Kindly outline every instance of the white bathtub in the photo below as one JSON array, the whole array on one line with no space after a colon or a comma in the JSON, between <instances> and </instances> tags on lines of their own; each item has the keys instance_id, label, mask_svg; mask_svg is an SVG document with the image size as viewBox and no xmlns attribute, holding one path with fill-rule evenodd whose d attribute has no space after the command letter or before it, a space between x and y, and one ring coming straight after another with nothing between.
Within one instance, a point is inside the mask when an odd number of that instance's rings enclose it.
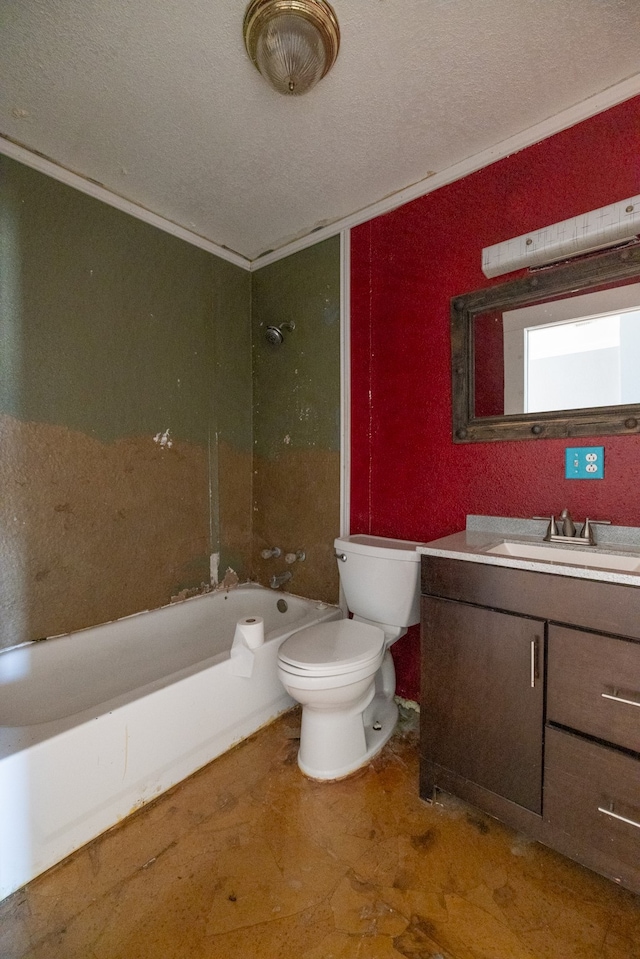
<instances>
[{"instance_id":1,"label":"white bathtub","mask_svg":"<svg viewBox=\"0 0 640 959\"><path fill-rule=\"evenodd\" d=\"M139 807L185 778L292 705L276 675L278 645L290 634L312 623L342 617L340 609L248 584L229 591L220 591L88 629L0 653L0 900ZM229 653L237 619L253 615L265 617L265 644L257 649L252 678L231 675ZM278 600L286 600L286 612L277 610Z\"/></svg>"}]
</instances>

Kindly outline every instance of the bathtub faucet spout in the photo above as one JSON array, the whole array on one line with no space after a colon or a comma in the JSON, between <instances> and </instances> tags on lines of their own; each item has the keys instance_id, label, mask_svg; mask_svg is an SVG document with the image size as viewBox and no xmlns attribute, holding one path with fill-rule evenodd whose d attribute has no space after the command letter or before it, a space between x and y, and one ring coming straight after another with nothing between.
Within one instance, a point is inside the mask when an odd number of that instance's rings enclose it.
<instances>
[{"instance_id":1,"label":"bathtub faucet spout","mask_svg":"<svg viewBox=\"0 0 640 959\"><path fill-rule=\"evenodd\" d=\"M285 583L292 578L292 573L288 570L278 575L273 575L270 579L269 584L271 589L277 589L281 587Z\"/></svg>"}]
</instances>

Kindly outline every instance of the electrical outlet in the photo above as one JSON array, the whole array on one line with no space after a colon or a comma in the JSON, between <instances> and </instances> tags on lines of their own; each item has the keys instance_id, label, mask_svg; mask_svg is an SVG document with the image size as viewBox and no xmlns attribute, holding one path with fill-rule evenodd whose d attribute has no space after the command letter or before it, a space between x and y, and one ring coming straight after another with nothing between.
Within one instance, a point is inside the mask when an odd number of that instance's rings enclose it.
<instances>
[{"instance_id":1,"label":"electrical outlet","mask_svg":"<svg viewBox=\"0 0 640 959\"><path fill-rule=\"evenodd\" d=\"M577 448L566 448L565 471L565 479L604 479L604 447L579 447Z\"/></svg>"}]
</instances>

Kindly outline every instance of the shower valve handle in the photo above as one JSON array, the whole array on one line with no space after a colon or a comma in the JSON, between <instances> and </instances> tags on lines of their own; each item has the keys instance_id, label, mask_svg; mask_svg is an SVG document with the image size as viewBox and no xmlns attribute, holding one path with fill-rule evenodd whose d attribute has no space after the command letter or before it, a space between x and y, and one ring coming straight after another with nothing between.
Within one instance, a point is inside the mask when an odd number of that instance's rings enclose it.
<instances>
[{"instance_id":1,"label":"shower valve handle","mask_svg":"<svg viewBox=\"0 0 640 959\"><path fill-rule=\"evenodd\" d=\"M297 561L301 562L306 559L306 554L304 550L299 550L296 552L290 552L285 555L285 562L288 564L292 564Z\"/></svg>"},{"instance_id":2,"label":"shower valve handle","mask_svg":"<svg viewBox=\"0 0 640 959\"><path fill-rule=\"evenodd\" d=\"M280 557L282 552L279 547L274 547L261 550L261 557L266 560L267 559L274 558L276 559Z\"/></svg>"}]
</instances>

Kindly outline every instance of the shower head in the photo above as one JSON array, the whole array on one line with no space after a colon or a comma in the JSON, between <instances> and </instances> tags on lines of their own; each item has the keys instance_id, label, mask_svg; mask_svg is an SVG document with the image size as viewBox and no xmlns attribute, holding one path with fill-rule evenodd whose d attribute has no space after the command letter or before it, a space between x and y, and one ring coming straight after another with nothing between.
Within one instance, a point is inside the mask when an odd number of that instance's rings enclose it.
<instances>
[{"instance_id":1,"label":"shower head","mask_svg":"<svg viewBox=\"0 0 640 959\"><path fill-rule=\"evenodd\" d=\"M271 325L266 328L265 335L267 342L274 346L279 346L284 342L283 330L293 331L295 328L295 323L291 321L280 324L279 326Z\"/></svg>"},{"instance_id":2,"label":"shower head","mask_svg":"<svg viewBox=\"0 0 640 959\"><path fill-rule=\"evenodd\" d=\"M265 334L268 343L274 346L278 346L283 343L284 338L280 328L272 325L267 327Z\"/></svg>"}]
</instances>

